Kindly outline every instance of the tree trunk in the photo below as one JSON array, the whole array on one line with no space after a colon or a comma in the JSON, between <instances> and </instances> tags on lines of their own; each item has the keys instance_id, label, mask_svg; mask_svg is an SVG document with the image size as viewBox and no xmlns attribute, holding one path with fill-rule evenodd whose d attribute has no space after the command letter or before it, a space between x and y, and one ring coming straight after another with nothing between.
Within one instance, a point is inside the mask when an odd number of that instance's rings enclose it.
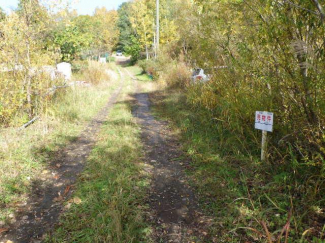
<instances>
[{"instance_id":1,"label":"tree trunk","mask_svg":"<svg viewBox=\"0 0 325 243\"><path fill-rule=\"evenodd\" d=\"M322 7L318 1L319 0L312 0L316 6L316 7L318 10L320 14L323 21L324 21L325 17L325 13Z\"/></svg>"},{"instance_id":2,"label":"tree trunk","mask_svg":"<svg viewBox=\"0 0 325 243\"><path fill-rule=\"evenodd\" d=\"M27 109L29 118L32 118L33 114L32 103L32 83L30 71L31 67L30 52L30 45L28 40L26 43L27 50L27 54L26 58L27 62L27 66L25 66L26 83L26 87L27 97L26 96L27 102Z\"/></svg>"}]
</instances>

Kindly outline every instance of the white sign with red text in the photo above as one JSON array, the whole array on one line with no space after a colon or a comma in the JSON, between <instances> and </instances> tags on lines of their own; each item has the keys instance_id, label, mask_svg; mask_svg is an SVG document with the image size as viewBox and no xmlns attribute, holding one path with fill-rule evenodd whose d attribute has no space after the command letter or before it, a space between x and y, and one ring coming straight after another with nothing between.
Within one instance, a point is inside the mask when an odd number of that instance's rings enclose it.
<instances>
[{"instance_id":1,"label":"white sign with red text","mask_svg":"<svg viewBox=\"0 0 325 243\"><path fill-rule=\"evenodd\" d=\"M273 131L273 113L269 112L261 111L256 111L255 120L255 128L261 130L271 132Z\"/></svg>"}]
</instances>

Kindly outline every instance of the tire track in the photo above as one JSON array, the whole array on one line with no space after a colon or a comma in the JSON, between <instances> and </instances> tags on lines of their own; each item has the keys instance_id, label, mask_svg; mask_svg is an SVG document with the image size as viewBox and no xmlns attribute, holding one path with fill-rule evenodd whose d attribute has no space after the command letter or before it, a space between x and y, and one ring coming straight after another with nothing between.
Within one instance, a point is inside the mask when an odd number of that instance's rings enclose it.
<instances>
[{"instance_id":1,"label":"tire track","mask_svg":"<svg viewBox=\"0 0 325 243\"><path fill-rule=\"evenodd\" d=\"M200 209L195 193L192 188L188 185L186 176L182 164L188 164L188 161L184 161L182 153L177 139L171 135L166 122L160 121L154 118L151 113L149 95L148 93L141 93L138 83L135 78L125 69L129 76L133 79L136 92L134 96L137 102L137 105L133 112L141 128L141 134L143 143L146 150L146 161L152 168L151 172L152 176L152 185L149 197L149 203L151 210L150 221L153 223L155 230L153 237L156 242L173 242L177 243L188 242L212 242L207 232L211 220L204 216Z\"/></svg>"}]
</instances>

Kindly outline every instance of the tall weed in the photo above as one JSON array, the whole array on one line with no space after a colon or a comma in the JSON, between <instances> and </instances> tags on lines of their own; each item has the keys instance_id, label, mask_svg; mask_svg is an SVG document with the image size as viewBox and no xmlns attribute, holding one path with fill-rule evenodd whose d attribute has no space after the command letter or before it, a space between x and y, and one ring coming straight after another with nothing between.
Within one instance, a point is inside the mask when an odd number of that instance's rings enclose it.
<instances>
[{"instance_id":1,"label":"tall weed","mask_svg":"<svg viewBox=\"0 0 325 243\"><path fill-rule=\"evenodd\" d=\"M64 85L64 80L59 78L55 79L51 79L50 74L40 68L36 68L33 70L24 71L24 70L5 72L0 72L0 94L1 92L0 101L0 126L16 126L24 123L31 119L31 115L36 115L42 113L46 107L48 100L51 99L51 87ZM31 80L30 103L28 103L28 95L26 82L26 77L30 77Z\"/></svg>"},{"instance_id":2,"label":"tall weed","mask_svg":"<svg viewBox=\"0 0 325 243\"><path fill-rule=\"evenodd\" d=\"M89 82L93 84L97 84L104 81L109 81L110 79L110 77L106 71L107 69L107 65L105 64L100 63L96 61L90 61L88 62L88 66L86 69L84 73L85 81Z\"/></svg>"},{"instance_id":3,"label":"tall weed","mask_svg":"<svg viewBox=\"0 0 325 243\"><path fill-rule=\"evenodd\" d=\"M305 229L313 227L313 232L308 231L308 241L314 237L323 239L324 235L321 223L324 219L325 202L323 196L325 192L325 144L324 127L325 115L323 107L324 94L320 94L321 87L316 85L318 95L317 102L312 108L317 119L316 123L310 121L300 102L304 96L293 92L290 87L292 77L286 77L286 83L281 83L261 73L262 68L254 68L248 63L233 63L227 68L213 70L210 80L206 83L188 84L186 79L179 79L176 74L178 66L186 66L186 63L178 64L170 58L168 62L165 55L154 64L149 63L151 68L157 68L158 80L162 80L170 87L177 87L185 99L180 103L181 107L177 107L177 101L169 103L176 110L170 116L172 120L178 119L178 125L187 136L185 146L189 154L196 162L197 169L195 179L200 182L199 188L204 191L210 190L219 198L220 187L216 187L215 176L219 177L222 170L226 172L227 176L221 175L224 180L219 183L228 183L229 188L227 197L234 198L249 198L249 203L235 203L235 207L231 206L233 215L239 228L253 225L266 237L280 237L276 232L280 231L289 225L287 220L294 221L294 226L289 235L283 233L281 237L289 237L291 239L300 239ZM273 111L275 115L274 132L269 134L268 145L268 160L264 163L260 162L261 131L254 129L255 111ZM219 165L219 155L224 161L226 168ZM226 199L219 205L216 198L217 207L230 202ZM171 92L167 98L173 99ZM287 216L292 210L292 216ZM219 171L215 171L216 164Z\"/></svg>"},{"instance_id":4,"label":"tall weed","mask_svg":"<svg viewBox=\"0 0 325 243\"><path fill-rule=\"evenodd\" d=\"M37 122L26 129L22 130L12 127L0 129L0 220L6 223L10 223L9 215L13 212L15 205L25 200L33 185L40 173L46 173L47 164L58 150L67 143L74 140L86 123L103 107L112 91L117 84L116 79L111 82L103 82L88 87L76 86L59 89L53 95L49 95L43 104L44 108L39 114L40 118Z\"/></svg>"}]
</instances>

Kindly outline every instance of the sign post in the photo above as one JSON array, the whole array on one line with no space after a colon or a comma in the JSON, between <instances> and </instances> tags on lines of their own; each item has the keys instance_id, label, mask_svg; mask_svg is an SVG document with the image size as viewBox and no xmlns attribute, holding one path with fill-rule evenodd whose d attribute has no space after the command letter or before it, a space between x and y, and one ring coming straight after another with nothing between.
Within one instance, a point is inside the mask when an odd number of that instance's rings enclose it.
<instances>
[{"instance_id":1,"label":"sign post","mask_svg":"<svg viewBox=\"0 0 325 243\"><path fill-rule=\"evenodd\" d=\"M267 132L272 132L273 130L273 113L268 112L264 111L256 111L255 118L255 128L261 130L262 130L262 137L261 156L261 160L264 161L266 160L267 150Z\"/></svg>"}]
</instances>

